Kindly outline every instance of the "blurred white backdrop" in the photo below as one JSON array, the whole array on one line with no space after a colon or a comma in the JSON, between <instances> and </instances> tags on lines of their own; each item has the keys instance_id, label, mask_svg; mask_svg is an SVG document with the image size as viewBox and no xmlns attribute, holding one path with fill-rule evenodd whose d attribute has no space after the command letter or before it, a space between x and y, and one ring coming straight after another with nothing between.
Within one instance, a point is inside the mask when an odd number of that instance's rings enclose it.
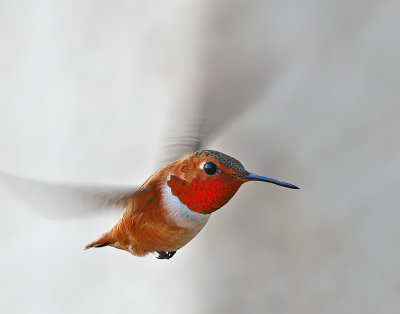
<instances>
[{"instance_id":1,"label":"blurred white backdrop","mask_svg":"<svg viewBox=\"0 0 400 314\"><path fill-rule=\"evenodd\" d=\"M136 259L125 252L109 249L82 251L85 244L114 223L115 215L111 213L69 220L50 220L42 216L9 191L5 183L0 180L0 234L3 238L0 265L0 311L4 313L156 313L396 313L400 311L399 195L400 167L399 47L399 4L394 1L195 1L172 0L168 1L57 1L0 1L0 170L29 177L66 182L141 183L154 171L166 125L170 125L174 107L208 102L229 111L231 102L242 103L249 107L207 146L238 158L250 171L286 180L300 186L300 192L254 182L243 186L231 202L215 214L200 235L168 261L161 261L152 256Z\"/></svg>"}]
</instances>

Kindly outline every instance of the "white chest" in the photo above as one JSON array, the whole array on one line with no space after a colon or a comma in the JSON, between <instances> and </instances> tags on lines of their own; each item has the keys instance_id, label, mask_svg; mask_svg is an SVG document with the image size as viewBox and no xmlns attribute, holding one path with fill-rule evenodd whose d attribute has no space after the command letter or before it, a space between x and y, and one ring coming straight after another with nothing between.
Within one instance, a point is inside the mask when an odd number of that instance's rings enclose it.
<instances>
[{"instance_id":1,"label":"white chest","mask_svg":"<svg viewBox=\"0 0 400 314\"><path fill-rule=\"evenodd\" d=\"M172 194L171 188L167 184L169 176L162 188L162 197L164 204L166 208L169 212L171 216L175 221L178 226L191 229L202 229L209 219L211 214L202 214L191 211L187 206L180 202L179 198Z\"/></svg>"}]
</instances>

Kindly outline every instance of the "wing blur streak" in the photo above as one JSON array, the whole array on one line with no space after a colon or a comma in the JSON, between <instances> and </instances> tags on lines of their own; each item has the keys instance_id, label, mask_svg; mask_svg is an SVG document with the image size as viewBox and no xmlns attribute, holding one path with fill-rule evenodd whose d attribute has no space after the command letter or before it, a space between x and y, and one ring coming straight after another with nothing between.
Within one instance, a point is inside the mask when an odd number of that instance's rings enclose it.
<instances>
[{"instance_id":1,"label":"wing blur streak","mask_svg":"<svg viewBox=\"0 0 400 314\"><path fill-rule=\"evenodd\" d=\"M121 212L124 207L124 199L136 191L139 187L108 185L80 185L44 182L1 173L0 179L5 181L8 188L31 206L35 210L49 218L70 218L83 215L112 209Z\"/></svg>"},{"instance_id":2,"label":"wing blur streak","mask_svg":"<svg viewBox=\"0 0 400 314\"><path fill-rule=\"evenodd\" d=\"M161 159L158 165L161 166L178 159L185 155L201 149L218 133L226 127L236 118L250 107L255 105L268 90L270 85L281 74L284 57L280 54L276 54L272 52L267 42L260 42L259 38L263 37L263 28L255 27L252 34L246 37L246 45L242 43L243 38L236 36L237 22L234 18L225 19L227 33L219 33L211 29L212 35L208 37L207 43L197 50L199 62L197 70L193 75L197 80L186 89L182 86L182 98L177 97L174 108L171 110L166 128L165 144L160 153ZM235 47L228 51L228 47Z\"/></svg>"}]
</instances>

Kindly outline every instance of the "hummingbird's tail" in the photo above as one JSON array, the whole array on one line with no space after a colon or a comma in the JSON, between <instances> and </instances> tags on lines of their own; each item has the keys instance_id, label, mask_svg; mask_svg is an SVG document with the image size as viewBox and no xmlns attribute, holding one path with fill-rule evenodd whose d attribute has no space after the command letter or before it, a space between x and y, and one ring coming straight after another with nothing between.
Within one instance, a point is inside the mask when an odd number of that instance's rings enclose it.
<instances>
[{"instance_id":1,"label":"hummingbird's tail","mask_svg":"<svg viewBox=\"0 0 400 314\"><path fill-rule=\"evenodd\" d=\"M110 232L105 232L107 233L102 234L98 239L88 244L85 248L85 250L90 248L95 247L97 248L107 246L115 243L111 236Z\"/></svg>"}]
</instances>

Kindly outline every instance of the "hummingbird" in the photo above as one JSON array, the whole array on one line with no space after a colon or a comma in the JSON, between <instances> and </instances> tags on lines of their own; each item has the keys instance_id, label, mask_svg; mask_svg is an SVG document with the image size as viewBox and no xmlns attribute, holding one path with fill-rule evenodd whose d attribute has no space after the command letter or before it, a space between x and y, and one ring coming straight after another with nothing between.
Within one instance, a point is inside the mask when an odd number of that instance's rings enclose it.
<instances>
[{"instance_id":1,"label":"hummingbird","mask_svg":"<svg viewBox=\"0 0 400 314\"><path fill-rule=\"evenodd\" d=\"M212 213L226 204L235 194L242 184L251 181L258 181L267 182L293 189L299 189L295 185L267 177L251 173L236 159L223 153L212 150L200 150L167 165L149 177L137 191L118 200L125 208L122 216L112 228L97 239L86 246L86 248L109 246L126 251L136 256L144 256L149 253L158 252L157 259L170 259L181 248L193 239L207 223Z\"/></svg>"}]
</instances>

